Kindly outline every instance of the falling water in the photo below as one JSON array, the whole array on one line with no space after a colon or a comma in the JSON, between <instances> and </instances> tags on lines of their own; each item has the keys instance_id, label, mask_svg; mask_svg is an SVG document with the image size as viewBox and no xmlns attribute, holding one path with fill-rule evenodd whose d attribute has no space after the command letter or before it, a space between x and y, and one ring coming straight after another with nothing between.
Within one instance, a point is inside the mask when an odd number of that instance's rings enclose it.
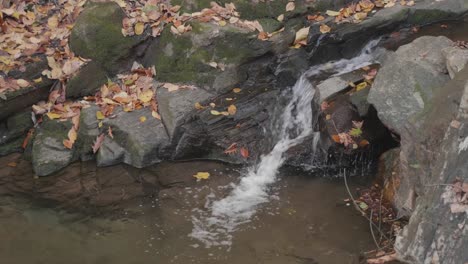
<instances>
[{"instance_id":1,"label":"falling water","mask_svg":"<svg viewBox=\"0 0 468 264\"><path fill-rule=\"evenodd\" d=\"M192 221L194 226L190 236L204 243L206 247L217 246L231 246L233 232L241 225L250 221L258 206L269 200L269 187L276 181L278 169L284 164L284 153L290 148L300 143L313 133L313 126L314 114L312 110L312 102L315 92L315 87L309 80L326 72L330 75L336 75L352 71L370 64L376 57L374 50L378 43L378 39L368 43L357 57L349 60L345 59L312 67L301 76L292 89L292 98L284 110L277 128L279 139L269 154L262 156L258 164L250 168L245 175L226 197L216 201L213 193L205 204L206 210L195 209Z\"/></svg>"}]
</instances>

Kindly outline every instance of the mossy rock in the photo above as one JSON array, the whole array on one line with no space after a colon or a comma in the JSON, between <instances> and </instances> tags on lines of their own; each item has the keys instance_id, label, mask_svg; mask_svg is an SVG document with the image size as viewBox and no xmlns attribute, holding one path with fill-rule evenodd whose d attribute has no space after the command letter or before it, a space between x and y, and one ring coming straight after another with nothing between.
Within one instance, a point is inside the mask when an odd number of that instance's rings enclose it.
<instances>
[{"instance_id":1,"label":"mossy rock","mask_svg":"<svg viewBox=\"0 0 468 264\"><path fill-rule=\"evenodd\" d=\"M82 57L91 59L99 63L106 70L111 72L116 71L123 60L131 56L134 48L142 39L139 37L124 37L121 30L122 26L122 21L125 15L119 6L115 2L95 3L91 3L86 5L85 9L78 18L70 36L70 45L73 52Z\"/></svg>"},{"instance_id":2,"label":"mossy rock","mask_svg":"<svg viewBox=\"0 0 468 264\"><path fill-rule=\"evenodd\" d=\"M216 87L216 84L221 84L220 78L232 84L239 83L245 79L245 75L239 72L239 66L258 57L263 55L272 49L271 43L258 40L255 33L229 25L224 27L206 23L195 23L192 32L177 36L173 35L170 31L166 30L162 33L161 37L152 43L148 49L143 61L146 66L155 65L158 73L157 77L159 81L178 83L192 83L202 88L219 90L225 87ZM210 62L222 63L227 66L225 71L211 67Z\"/></svg>"}]
</instances>

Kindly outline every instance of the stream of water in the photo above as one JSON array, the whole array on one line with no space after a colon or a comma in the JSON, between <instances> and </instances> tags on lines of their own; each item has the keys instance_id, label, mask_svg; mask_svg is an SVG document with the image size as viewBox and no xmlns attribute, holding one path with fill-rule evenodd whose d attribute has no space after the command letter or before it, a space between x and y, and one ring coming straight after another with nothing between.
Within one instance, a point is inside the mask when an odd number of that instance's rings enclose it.
<instances>
[{"instance_id":1,"label":"stream of water","mask_svg":"<svg viewBox=\"0 0 468 264\"><path fill-rule=\"evenodd\" d=\"M373 40L366 45L357 57L349 60L345 59L315 66L303 73L291 90L292 94L290 101L282 112L276 131L278 131L279 139L269 154L262 156L258 164L250 168L237 185L233 186L231 193L226 197L219 199L213 195L208 198L204 210L194 209L193 223L194 227L190 236L203 242L206 247L217 246L232 246L232 233L241 225L249 222L259 206L270 199L269 186L277 180L277 173L284 161L284 153L290 148L300 143L307 137L313 133L313 123L315 119L312 109L312 103L316 90L311 81L326 73L331 74L341 74L352 71L372 63L377 55L374 51L380 40ZM313 137L317 137L319 133L315 133Z\"/></svg>"}]
</instances>

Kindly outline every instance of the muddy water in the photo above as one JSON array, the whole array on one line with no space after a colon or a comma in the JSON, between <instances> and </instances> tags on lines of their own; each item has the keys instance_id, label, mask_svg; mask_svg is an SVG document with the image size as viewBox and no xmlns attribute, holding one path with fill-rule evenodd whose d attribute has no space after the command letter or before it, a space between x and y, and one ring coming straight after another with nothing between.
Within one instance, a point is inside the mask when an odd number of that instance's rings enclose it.
<instances>
[{"instance_id":1,"label":"muddy water","mask_svg":"<svg viewBox=\"0 0 468 264\"><path fill-rule=\"evenodd\" d=\"M237 181L241 172L228 168L218 168L213 170L209 180L198 182L190 187L171 188L161 191L157 197L148 197L136 200L125 208L108 215L98 217L69 213L57 209L34 205L30 201L12 197L0 197L0 255L1 263L12 264L64 264L111 264L186 263L338 263L359 263L359 253L373 249L372 239L368 230L368 223L351 208L345 205L343 201L347 196L343 181L322 179L294 172L280 172L280 180L272 187L271 194L274 198L267 204L261 206L252 221L233 233L232 246L205 248L200 242L188 237L193 227L191 218L196 208L202 208L207 195L227 193L230 189L229 183ZM180 174L186 171L183 165L179 168Z\"/></svg>"}]
</instances>

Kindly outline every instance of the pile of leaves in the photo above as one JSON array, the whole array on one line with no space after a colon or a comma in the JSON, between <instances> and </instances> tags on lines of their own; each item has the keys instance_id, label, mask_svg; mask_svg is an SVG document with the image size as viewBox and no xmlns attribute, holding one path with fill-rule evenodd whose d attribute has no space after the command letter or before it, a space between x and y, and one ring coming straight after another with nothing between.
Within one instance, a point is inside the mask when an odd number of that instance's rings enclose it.
<instances>
[{"instance_id":1,"label":"pile of leaves","mask_svg":"<svg viewBox=\"0 0 468 264\"><path fill-rule=\"evenodd\" d=\"M86 0L69 0L53 1L29 0L23 1L16 0L12 1L3 1L1 5L0 16L0 71L6 74L13 69L23 72L26 70L26 65L41 60L37 55L46 55L49 69L44 69L43 73L47 78L59 80L63 83L79 69L83 65L87 62L86 60L75 56L70 50L68 43L68 38L74 23L76 19L82 10ZM8 78L5 76L0 76L0 94L11 91L30 86L34 83L38 83L42 82L42 78L30 80Z\"/></svg>"},{"instance_id":2,"label":"pile of leaves","mask_svg":"<svg viewBox=\"0 0 468 264\"><path fill-rule=\"evenodd\" d=\"M177 5L173 6L167 1L152 0L142 1L131 1L115 0L125 11L127 16L123 21L123 26L122 33L126 36L139 35L143 34L146 30L151 31L151 36L156 37L160 35L165 27L169 26L172 33L178 35L191 31L192 27L187 23L191 21L212 22L224 27L228 24L248 29L252 31L258 30L259 32L263 32L263 29L258 21L253 21L241 20L234 4L232 3L226 3L224 7L214 2L210 2L211 8L206 8L198 12L190 13L181 13L181 6Z\"/></svg>"},{"instance_id":3,"label":"pile of leaves","mask_svg":"<svg viewBox=\"0 0 468 264\"><path fill-rule=\"evenodd\" d=\"M444 201L450 205L450 210L452 214L461 213L468 213L468 182L464 182L460 179L456 179L453 184L449 184L446 189L442 197L443 197Z\"/></svg>"}]
</instances>

